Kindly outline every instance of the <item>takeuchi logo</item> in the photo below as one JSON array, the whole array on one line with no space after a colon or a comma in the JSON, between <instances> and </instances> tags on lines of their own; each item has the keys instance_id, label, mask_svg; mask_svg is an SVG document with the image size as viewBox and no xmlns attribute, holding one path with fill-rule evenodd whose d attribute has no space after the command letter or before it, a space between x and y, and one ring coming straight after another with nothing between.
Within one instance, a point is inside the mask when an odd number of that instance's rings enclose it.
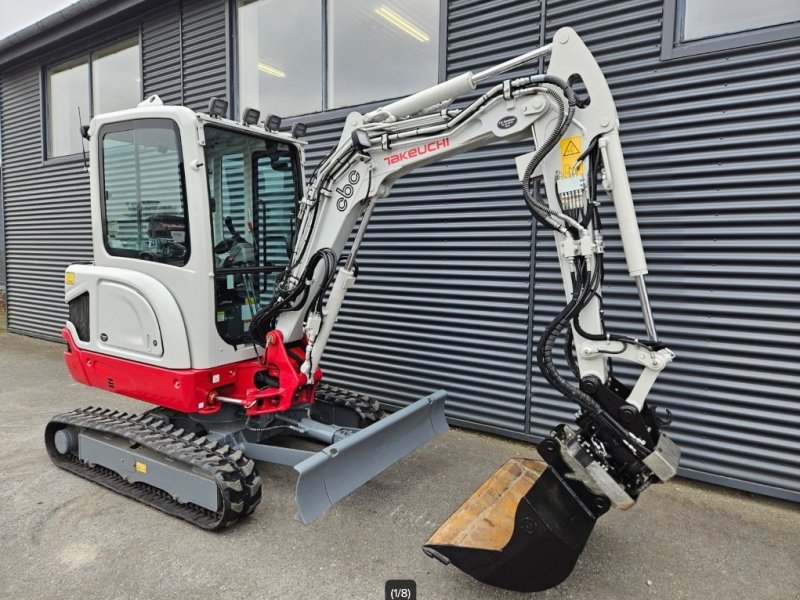
<instances>
[{"instance_id":1,"label":"takeuchi logo","mask_svg":"<svg viewBox=\"0 0 800 600\"><path fill-rule=\"evenodd\" d=\"M384 157L387 165L393 165L404 161L410 159L419 157L429 153L433 153L450 146L450 140L449 137L420 146L412 148Z\"/></svg>"}]
</instances>

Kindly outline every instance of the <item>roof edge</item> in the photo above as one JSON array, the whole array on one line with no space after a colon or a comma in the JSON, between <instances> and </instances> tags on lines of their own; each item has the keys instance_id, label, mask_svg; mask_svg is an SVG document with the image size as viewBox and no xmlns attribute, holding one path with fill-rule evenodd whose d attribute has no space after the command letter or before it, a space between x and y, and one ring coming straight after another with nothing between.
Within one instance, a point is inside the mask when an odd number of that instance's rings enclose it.
<instances>
[{"instance_id":1,"label":"roof edge","mask_svg":"<svg viewBox=\"0 0 800 600\"><path fill-rule=\"evenodd\" d=\"M88 28L147 3L152 0L80 0L19 31L0 40L0 69L10 66L66 38L74 35ZM78 19L85 15L91 15L90 19Z\"/></svg>"}]
</instances>

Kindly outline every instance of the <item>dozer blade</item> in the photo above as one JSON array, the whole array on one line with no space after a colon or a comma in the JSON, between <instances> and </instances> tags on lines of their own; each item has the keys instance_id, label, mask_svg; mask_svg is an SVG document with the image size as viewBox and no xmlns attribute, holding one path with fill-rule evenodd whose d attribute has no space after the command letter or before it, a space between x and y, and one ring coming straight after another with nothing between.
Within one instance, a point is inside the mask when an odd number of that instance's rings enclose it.
<instances>
[{"instance_id":1,"label":"dozer blade","mask_svg":"<svg viewBox=\"0 0 800 600\"><path fill-rule=\"evenodd\" d=\"M512 458L479 487L447 520L424 545L423 552L447 564L452 564L479 581L493 586L520 592L536 592L556 586L570 575L589 537L597 518L609 508L605 497L594 496L580 483L566 480L552 467L542 461Z\"/></svg>"},{"instance_id":2,"label":"dozer blade","mask_svg":"<svg viewBox=\"0 0 800 600\"><path fill-rule=\"evenodd\" d=\"M294 466L299 475L296 490L296 503L300 520L307 524L318 518L331 506L417 448L449 428L444 415L445 391L438 391L325 448Z\"/></svg>"}]
</instances>

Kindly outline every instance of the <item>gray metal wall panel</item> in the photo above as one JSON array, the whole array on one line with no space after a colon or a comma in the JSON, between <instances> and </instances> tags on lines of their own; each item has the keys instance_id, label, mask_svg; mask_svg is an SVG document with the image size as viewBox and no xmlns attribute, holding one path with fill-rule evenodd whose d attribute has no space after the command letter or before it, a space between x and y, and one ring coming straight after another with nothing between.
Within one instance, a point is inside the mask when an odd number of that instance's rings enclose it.
<instances>
[{"instance_id":1,"label":"gray metal wall panel","mask_svg":"<svg viewBox=\"0 0 800 600\"><path fill-rule=\"evenodd\" d=\"M619 107L625 152L651 272L648 279L660 337L679 355L659 380L650 400L675 414L671 433L684 450L683 467L687 475L800 501L800 402L796 393L800 382L794 350L800 331L800 245L798 157L800 153L800 106L795 99L800 72L800 49L795 40L665 62L659 61L662 1L603 1L547 0L548 40L559 26L570 25L586 40L605 72ZM607 260L609 270L606 308L611 331L642 336L640 312L622 258L618 235L609 230ZM564 301L549 231L537 238L537 273L535 293L535 339ZM543 436L554 422L569 418L575 407L563 404L535 371L533 431ZM633 369L618 369L630 382Z\"/></svg>"},{"instance_id":2,"label":"gray metal wall panel","mask_svg":"<svg viewBox=\"0 0 800 600\"><path fill-rule=\"evenodd\" d=\"M8 324L9 330L45 337L56 337L66 318L66 308L63 302L63 270L70 262L91 260L91 253L88 242L91 234L89 225L88 180L81 162L41 167L42 122L40 116L40 70L33 66L2 75L2 112L4 187L4 215L6 226Z\"/></svg>"},{"instance_id":3,"label":"gray metal wall panel","mask_svg":"<svg viewBox=\"0 0 800 600\"><path fill-rule=\"evenodd\" d=\"M5 255L5 229L3 219L3 187L2 160L0 157L0 285L5 286L6 282ZM0 113L2 112L2 107L0 104ZM0 122L2 122L2 116L0 115Z\"/></svg>"},{"instance_id":4,"label":"gray metal wall panel","mask_svg":"<svg viewBox=\"0 0 800 600\"><path fill-rule=\"evenodd\" d=\"M165 104L182 104L181 6L176 2L165 8L158 14L146 20L142 27L142 52L143 86L145 98L157 93Z\"/></svg>"},{"instance_id":5,"label":"gray metal wall panel","mask_svg":"<svg viewBox=\"0 0 800 600\"><path fill-rule=\"evenodd\" d=\"M43 162L41 65L31 64L0 75L0 97L2 101L4 218L6 227L8 330L58 340L67 313L63 298L63 271L69 263L92 260L88 177L80 159L67 162ZM180 80L177 76L180 54L171 37L179 41L177 21L171 27L168 20L177 18L177 3L173 2L141 16L144 86L145 92L163 94L164 101L179 102ZM128 21L121 25L121 32L129 32L136 24ZM69 52L87 50L93 40L86 40L84 49L74 45ZM114 32L106 30L104 35L113 36ZM169 71L178 85L170 81Z\"/></svg>"},{"instance_id":6,"label":"gray metal wall panel","mask_svg":"<svg viewBox=\"0 0 800 600\"><path fill-rule=\"evenodd\" d=\"M394 404L405 404L441 387L449 392L447 416L460 422L524 434L530 279L531 225L515 174L513 157L531 148L497 145L420 169L399 182L390 196L379 204L359 255L360 275L358 283L349 294L322 366L333 380ZM537 46L539 36L536 3L463 0L449 3L447 76L486 66ZM331 122L311 128L312 164L338 139L341 123Z\"/></svg>"},{"instance_id":7,"label":"gray metal wall panel","mask_svg":"<svg viewBox=\"0 0 800 600\"><path fill-rule=\"evenodd\" d=\"M222 0L190 0L183 3L182 12L182 33L184 104L192 109L205 111L212 96L228 98L228 62L227 55L228 37L226 33L226 14L228 3Z\"/></svg>"}]
</instances>

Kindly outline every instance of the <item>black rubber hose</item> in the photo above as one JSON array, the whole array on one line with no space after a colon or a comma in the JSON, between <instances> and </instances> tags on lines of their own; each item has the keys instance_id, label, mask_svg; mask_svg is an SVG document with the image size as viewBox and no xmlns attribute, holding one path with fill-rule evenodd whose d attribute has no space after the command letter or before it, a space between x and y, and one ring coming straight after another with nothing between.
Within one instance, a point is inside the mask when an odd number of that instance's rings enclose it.
<instances>
[{"instance_id":1,"label":"black rubber hose","mask_svg":"<svg viewBox=\"0 0 800 600\"><path fill-rule=\"evenodd\" d=\"M275 295L268 305L256 313L251 323L249 331L253 340L261 346L265 346L267 332L273 328L274 321L281 312L288 310L287 306L291 303L302 293L307 294L307 281L313 274L320 260L326 260L326 253L333 254L330 249L324 248L312 255L297 285L283 297L280 294L280 290L276 290Z\"/></svg>"},{"instance_id":2,"label":"black rubber hose","mask_svg":"<svg viewBox=\"0 0 800 600\"><path fill-rule=\"evenodd\" d=\"M590 284L578 274L578 286L574 287L571 299L558 315L551 321L541 338L537 347L537 362L544 377L553 388L562 393L565 397L574 401L585 410L593 418L615 433L629 444L643 456L649 455L650 450L640 442L627 430L614 419L589 395L572 385L560 375L553 360L553 349L556 341L580 309L580 300L587 293L586 289Z\"/></svg>"}]
</instances>

